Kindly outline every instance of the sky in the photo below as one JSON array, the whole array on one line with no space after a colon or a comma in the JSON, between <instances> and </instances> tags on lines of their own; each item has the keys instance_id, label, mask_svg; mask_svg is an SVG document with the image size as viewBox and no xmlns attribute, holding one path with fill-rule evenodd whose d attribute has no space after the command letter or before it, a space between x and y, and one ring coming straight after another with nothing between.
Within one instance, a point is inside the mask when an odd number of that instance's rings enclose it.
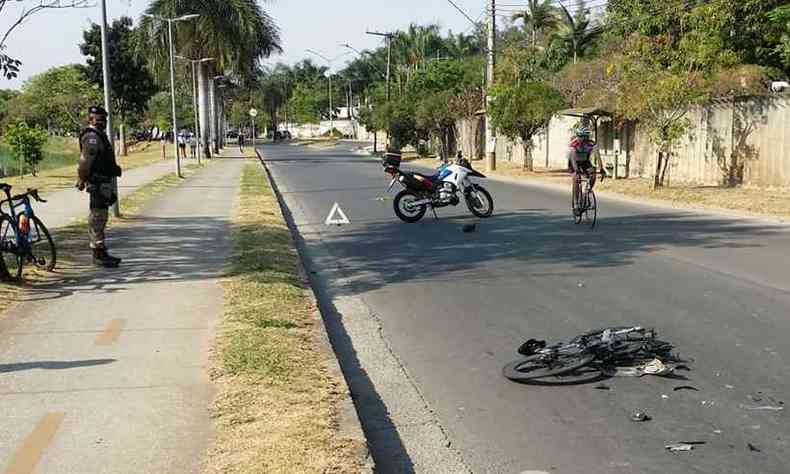
<instances>
[{"instance_id":1,"label":"sky","mask_svg":"<svg viewBox=\"0 0 790 474\"><path fill-rule=\"evenodd\" d=\"M267 59L266 63L282 62L292 64L309 56L305 49L315 49L331 59L349 51L339 45L345 42L360 50L374 48L382 44L382 39L364 34L368 30L388 31L407 28L410 23L427 24L436 22L446 30L462 32L471 28L471 23L446 0L278 0L258 1L280 27L283 53ZM6 53L23 61L22 71L16 80L0 79L0 89L19 89L26 79L51 67L84 62L84 57L80 54L78 45L82 40L82 32L92 22L99 22L100 11L98 6L85 9L52 10L37 14L15 30L7 43ZM149 0L107 0L108 17L132 16L137 21L148 4ZM24 0L20 2L9 2L0 16L0 27L3 33L10 24L18 18L23 6L38 3L38 0ZM482 18L486 0L452 0L472 18ZM332 64L335 71L354 56L348 54ZM97 5L100 0L93 0Z\"/></svg>"}]
</instances>

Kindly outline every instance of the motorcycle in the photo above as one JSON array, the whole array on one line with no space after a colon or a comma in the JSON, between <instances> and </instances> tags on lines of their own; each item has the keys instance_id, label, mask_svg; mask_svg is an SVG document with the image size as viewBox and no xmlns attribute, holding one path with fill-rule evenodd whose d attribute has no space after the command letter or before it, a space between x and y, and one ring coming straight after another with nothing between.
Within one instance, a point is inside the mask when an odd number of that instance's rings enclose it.
<instances>
[{"instance_id":1,"label":"motorcycle","mask_svg":"<svg viewBox=\"0 0 790 474\"><path fill-rule=\"evenodd\" d=\"M414 223L422 219L430 207L437 219L436 208L459 205L461 199L458 194L462 194L467 206L472 214L480 218L486 218L492 216L494 205L490 192L478 184L472 182L470 178L485 178L485 176L472 168L471 164L459 151L455 163L442 165L435 175L429 176L414 172L400 170L401 158L399 154L388 153L382 163L386 173L392 177L388 192L398 182L405 188L396 195L393 205L395 213L403 222Z\"/></svg>"}]
</instances>

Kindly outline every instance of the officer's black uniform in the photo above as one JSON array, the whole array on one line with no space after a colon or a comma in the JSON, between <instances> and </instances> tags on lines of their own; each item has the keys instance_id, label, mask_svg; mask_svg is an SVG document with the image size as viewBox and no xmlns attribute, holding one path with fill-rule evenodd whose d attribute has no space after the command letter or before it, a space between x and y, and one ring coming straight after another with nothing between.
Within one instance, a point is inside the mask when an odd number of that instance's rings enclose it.
<instances>
[{"instance_id":1,"label":"officer's black uniform","mask_svg":"<svg viewBox=\"0 0 790 474\"><path fill-rule=\"evenodd\" d=\"M105 230L108 218L108 208L114 204L117 200L113 179L121 176L121 169L118 165L110 142L105 132L90 125L80 133L80 144L81 154L78 167L79 182L77 186L81 189L87 189L90 195L90 208L89 223L90 245L93 250L94 264L105 267L113 267L118 265L121 260L107 254L105 239ZM107 112L101 107L95 106L88 109L91 115L107 117Z\"/></svg>"}]
</instances>

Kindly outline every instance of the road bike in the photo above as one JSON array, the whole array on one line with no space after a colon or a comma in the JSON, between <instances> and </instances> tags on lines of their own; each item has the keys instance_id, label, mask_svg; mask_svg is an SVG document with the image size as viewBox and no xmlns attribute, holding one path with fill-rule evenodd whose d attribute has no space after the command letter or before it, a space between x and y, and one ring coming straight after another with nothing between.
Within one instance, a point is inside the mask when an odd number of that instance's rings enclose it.
<instances>
[{"instance_id":1,"label":"road bike","mask_svg":"<svg viewBox=\"0 0 790 474\"><path fill-rule=\"evenodd\" d=\"M673 347L670 343L657 339L655 331L636 326L631 327L613 327L591 331L564 342L547 346L546 342L532 339L522 344L518 351L523 356L503 367L503 375L509 379L522 382L559 382L566 383L583 379L587 380L616 372L616 368L631 368L645 364L656 359L669 361L676 359L671 354Z\"/></svg>"},{"instance_id":2,"label":"road bike","mask_svg":"<svg viewBox=\"0 0 790 474\"><path fill-rule=\"evenodd\" d=\"M0 182L0 190L5 194L6 199L0 202L0 277L12 280L17 280L21 278L23 268L25 264L32 264L49 272L55 269L57 258L55 245L47 228L35 214L31 203L31 199L41 203L48 202L40 197L37 189L28 189L27 193L11 196L12 185Z\"/></svg>"},{"instance_id":3,"label":"road bike","mask_svg":"<svg viewBox=\"0 0 790 474\"><path fill-rule=\"evenodd\" d=\"M580 224L584 221L590 224L591 228L595 227L597 219L597 200L593 188L593 179L595 175L595 170L590 170L588 175L580 172L575 172L575 185L574 189L579 191L576 193L572 193L572 211L574 220L576 224Z\"/></svg>"}]
</instances>

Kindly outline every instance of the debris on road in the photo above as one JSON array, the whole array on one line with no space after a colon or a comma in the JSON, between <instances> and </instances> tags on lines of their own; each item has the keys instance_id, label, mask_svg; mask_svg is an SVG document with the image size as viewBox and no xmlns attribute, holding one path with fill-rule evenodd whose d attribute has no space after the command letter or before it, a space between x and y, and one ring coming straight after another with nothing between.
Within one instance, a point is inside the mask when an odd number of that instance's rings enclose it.
<instances>
[{"instance_id":1,"label":"debris on road","mask_svg":"<svg viewBox=\"0 0 790 474\"><path fill-rule=\"evenodd\" d=\"M643 422L650 421L652 418L644 412L640 411L635 411L631 416L631 421L636 422Z\"/></svg>"},{"instance_id":2,"label":"debris on road","mask_svg":"<svg viewBox=\"0 0 790 474\"><path fill-rule=\"evenodd\" d=\"M598 390L610 390L612 389L608 386L604 384L600 384L594 387L594 388Z\"/></svg>"},{"instance_id":3,"label":"debris on road","mask_svg":"<svg viewBox=\"0 0 790 474\"><path fill-rule=\"evenodd\" d=\"M662 394L661 397L663 399L668 399L669 397L668 395L664 394Z\"/></svg>"},{"instance_id":4,"label":"debris on road","mask_svg":"<svg viewBox=\"0 0 790 474\"><path fill-rule=\"evenodd\" d=\"M466 224L462 227L462 231L465 233L471 233L476 231L477 229L477 225L478 224L475 223L471 224Z\"/></svg>"},{"instance_id":5,"label":"debris on road","mask_svg":"<svg viewBox=\"0 0 790 474\"><path fill-rule=\"evenodd\" d=\"M695 446L707 444L703 441L694 441L692 442L682 442L669 444L665 446L665 450L666 449L672 452L681 451L689 451L693 450Z\"/></svg>"},{"instance_id":6,"label":"debris on road","mask_svg":"<svg viewBox=\"0 0 790 474\"><path fill-rule=\"evenodd\" d=\"M751 411L784 411L784 406L765 405L757 406L752 406L741 404L740 408Z\"/></svg>"},{"instance_id":7,"label":"debris on road","mask_svg":"<svg viewBox=\"0 0 790 474\"><path fill-rule=\"evenodd\" d=\"M750 451L755 452L762 452L760 448L756 447L755 445L751 443L747 443L747 445Z\"/></svg>"},{"instance_id":8,"label":"debris on road","mask_svg":"<svg viewBox=\"0 0 790 474\"><path fill-rule=\"evenodd\" d=\"M680 386L673 388L673 391L689 390L692 391L700 391L697 388L689 385L683 385L681 386Z\"/></svg>"}]
</instances>

